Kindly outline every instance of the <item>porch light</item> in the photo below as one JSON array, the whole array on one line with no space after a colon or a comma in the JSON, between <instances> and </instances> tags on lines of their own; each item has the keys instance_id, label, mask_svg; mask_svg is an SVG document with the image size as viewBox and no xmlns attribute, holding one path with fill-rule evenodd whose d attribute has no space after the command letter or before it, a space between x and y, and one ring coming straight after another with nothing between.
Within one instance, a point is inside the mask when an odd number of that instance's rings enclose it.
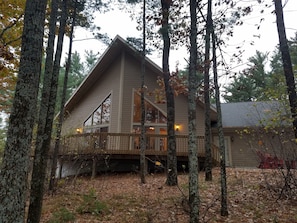
<instances>
[{"instance_id":1,"label":"porch light","mask_svg":"<svg viewBox=\"0 0 297 223\"><path fill-rule=\"evenodd\" d=\"M179 131L180 129L180 125L179 124L175 124L175 131Z\"/></svg>"},{"instance_id":2,"label":"porch light","mask_svg":"<svg viewBox=\"0 0 297 223\"><path fill-rule=\"evenodd\" d=\"M77 134L81 134L82 132L82 128L77 128L76 131Z\"/></svg>"}]
</instances>

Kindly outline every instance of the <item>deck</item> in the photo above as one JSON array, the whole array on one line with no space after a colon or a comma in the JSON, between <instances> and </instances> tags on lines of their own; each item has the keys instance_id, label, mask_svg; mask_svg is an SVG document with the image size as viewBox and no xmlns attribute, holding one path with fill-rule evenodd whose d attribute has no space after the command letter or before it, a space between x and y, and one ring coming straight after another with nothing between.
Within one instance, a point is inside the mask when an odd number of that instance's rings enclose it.
<instances>
[{"instance_id":1,"label":"deck","mask_svg":"<svg viewBox=\"0 0 297 223\"><path fill-rule=\"evenodd\" d=\"M140 151L140 134L130 133L87 133L83 134L78 134L62 137L61 146L59 153L59 157L84 156L91 156L103 154L107 154L123 158L139 157ZM167 156L167 135L153 134L146 134L146 145L145 156ZM188 155L188 135L176 135L176 154L178 159L187 159ZM205 157L204 140L204 136L197 136L197 141L198 157ZM212 145L212 154L213 160L218 162L220 157L219 150L216 146Z\"/></svg>"}]
</instances>

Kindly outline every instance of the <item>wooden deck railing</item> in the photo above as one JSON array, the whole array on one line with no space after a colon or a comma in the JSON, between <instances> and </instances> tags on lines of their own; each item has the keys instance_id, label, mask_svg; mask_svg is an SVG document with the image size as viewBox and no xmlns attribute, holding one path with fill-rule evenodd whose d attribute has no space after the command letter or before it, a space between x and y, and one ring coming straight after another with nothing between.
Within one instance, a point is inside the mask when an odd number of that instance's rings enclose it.
<instances>
[{"instance_id":1,"label":"wooden deck railing","mask_svg":"<svg viewBox=\"0 0 297 223\"><path fill-rule=\"evenodd\" d=\"M60 151L60 155L65 155L78 154L76 155L90 154L103 153L101 152L112 154L120 154L135 155L139 154L140 144L140 134L128 133L87 133L85 134L77 134L63 137L62 144ZM146 134L146 155L167 155L167 135L153 134ZM188 135L176 135L176 144L177 156L188 156ZM198 156L205 157L204 140L204 136L197 136L197 142ZM218 161L219 159L219 152L218 148L213 145L212 150L213 158Z\"/></svg>"}]
</instances>

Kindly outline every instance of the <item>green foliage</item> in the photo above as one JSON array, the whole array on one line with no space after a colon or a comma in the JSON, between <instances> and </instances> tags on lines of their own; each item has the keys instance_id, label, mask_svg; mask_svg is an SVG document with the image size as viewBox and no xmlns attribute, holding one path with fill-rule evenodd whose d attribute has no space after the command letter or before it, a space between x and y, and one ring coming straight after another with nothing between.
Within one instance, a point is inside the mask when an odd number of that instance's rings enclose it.
<instances>
[{"instance_id":1,"label":"green foliage","mask_svg":"<svg viewBox=\"0 0 297 223\"><path fill-rule=\"evenodd\" d=\"M90 214L98 216L107 210L107 205L104 203L98 200L97 198L94 190L89 190L91 191L87 194L83 195L83 200L81 204L77 209L77 212L80 214Z\"/></svg>"},{"instance_id":2,"label":"green foliage","mask_svg":"<svg viewBox=\"0 0 297 223\"><path fill-rule=\"evenodd\" d=\"M73 222L75 221L75 215L66 208L65 207L61 207L58 211L53 213L53 215L49 221L47 222L50 223L61 223L66 222L64 223Z\"/></svg>"},{"instance_id":3,"label":"green foliage","mask_svg":"<svg viewBox=\"0 0 297 223\"><path fill-rule=\"evenodd\" d=\"M80 55L77 51L75 51L72 56L71 67L68 79L68 84L67 95L66 99L68 99L71 95L78 87L91 69L92 69L95 64L97 60L97 54L94 54L93 51L86 51L85 54L86 58L83 62Z\"/></svg>"},{"instance_id":4,"label":"green foliage","mask_svg":"<svg viewBox=\"0 0 297 223\"><path fill-rule=\"evenodd\" d=\"M237 75L233 76L233 80L226 88L223 96L226 102L258 101L269 100L282 100L287 98L287 91L281 56L280 52L279 47L277 47L270 59L270 71L265 71L265 67L267 63L268 58L268 54L257 51L255 55L249 59L248 68L242 71ZM288 41L292 62L293 70L296 71L297 69L297 32L295 37Z\"/></svg>"},{"instance_id":5,"label":"green foliage","mask_svg":"<svg viewBox=\"0 0 297 223\"><path fill-rule=\"evenodd\" d=\"M94 67L98 59L98 54L100 53L94 53L91 49L90 51L86 50L85 52L85 56L84 67L85 71L88 72Z\"/></svg>"},{"instance_id":6,"label":"green foliage","mask_svg":"<svg viewBox=\"0 0 297 223\"><path fill-rule=\"evenodd\" d=\"M267 97L265 93L268 86L269 81L270 77L270 73L266 72L264 68L268 58L268 54L256 51L256 55L248 59L249 63L248 65L249 67L233 77L233 81L230 85L226 87L226 94L222 96L228 102L252 101L259 100L267 100Z\"/></svg>"},{"instance_id":7,"label":"green foliage","mask_svg":"<svg viewBox=\"0 0 297 223\"><path fill-rule=\"evenodd\" d=\"M223 96L227 103L228 102L234 102L251 101L254 99L253 86L252 79L248 78L243 74L239 74L239 76L234 77L232 82L225 88L225 93Z\"/></svg>"},{"instance_id":8,"label":"green foliage","mask_svg":"<svg viewBox=\"0 0 297 223\"><path fill-rule=\"evenodd\" d=\"M94 66L97 61L98 57L98 54L94 53L91 49L91 51L85 51L85 59L83 62L80 55L76 50L72 55L72 59L71 64L70 71L68 75L68 81L66 93L66 101L67 101L82 82L88 73ZM65 69L63 66L60 70L58 89L57 99L56 106L56 112L60 108L63 85L65 73Z\"/></svg>"},{"instance_id":9,"label":"green foliage","mask_svg":"<svg viewBox=\"0 0 297 223\"><path fill-rule=\"evenodd\" d=\"M272 57L270 61L271 67L271 80L270 78L271 85L270 83L271 88L270 88L268 93L272 98L281 99L286 99L287 97L287 90L285 78L280 50L278 45L273 53ZM295 37L291 38L288 42L293 70L295 76L296 76L297 64L297 34L296 32Z\"/></svg>"},{"instance_id":10,"label":"green foliage","mask_svg":"<svg viewBox=\"0 0 297 223\"><path fill-rule=\"evenodd\" d=\"M136 49L140 52L142 52L143 46L143 42L141 38L129 37L127 37L127 42ZM147 46L146 45L145 54L148 55L152 54L153 49L152 49Z\"/></svg>"}]
</instances>

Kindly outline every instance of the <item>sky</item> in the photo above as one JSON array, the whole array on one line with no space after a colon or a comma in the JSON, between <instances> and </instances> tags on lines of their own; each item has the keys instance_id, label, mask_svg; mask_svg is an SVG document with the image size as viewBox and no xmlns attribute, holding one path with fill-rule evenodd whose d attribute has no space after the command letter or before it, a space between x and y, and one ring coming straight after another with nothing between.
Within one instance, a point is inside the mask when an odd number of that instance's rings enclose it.
<instances>
[{"instance_id":1,"label":"sky","mask_svg":"<svg viewBox=\"0 0 297 223\"><path fill-rule=\"evenodd\" d=\"M244 25L235 27L233 37L228 40L229 47L226 50L227 54L232 55L236 50L236 46L241 46L244 51L242 56L243 62L239 64L234 64L235 69L239 70L245 68L247 59L255 54L256 50L263 52L272 52L278 44L278 40L277 27L275 22L276 18L275 14L273 13L274 7L266 8L263 14L259 13L262 8L260 7L254 7L251 15L244 18ZM137 25L136 21L131 19L128 13L115 8L114 10L103 14L98 14L95 20L95 24L101 27L101 33L107 33L112 38L119 34L124 39L129 36L141 37L142 33L136 29ZM73 47L73 49L84 55L84 50L92 50L100 53L101 55L108 46L107 46L92 38L91 34L82 29L76 29ZM297 0L283 0L284 8L284 15L287 37L289 40L297 31ZM173 70L178 62L181 68L185 68L188 56L186 48L181 48L177 51L170 51L170 69ZM162 62L162 55L159 53L154 53L153 55L147 56L158 65L161 66ZM268 4L273 0L265 0ZM222 82L229 81L227 79ZM258 29L258 24L261 27Z\"/></svg>"}]
</instances>

